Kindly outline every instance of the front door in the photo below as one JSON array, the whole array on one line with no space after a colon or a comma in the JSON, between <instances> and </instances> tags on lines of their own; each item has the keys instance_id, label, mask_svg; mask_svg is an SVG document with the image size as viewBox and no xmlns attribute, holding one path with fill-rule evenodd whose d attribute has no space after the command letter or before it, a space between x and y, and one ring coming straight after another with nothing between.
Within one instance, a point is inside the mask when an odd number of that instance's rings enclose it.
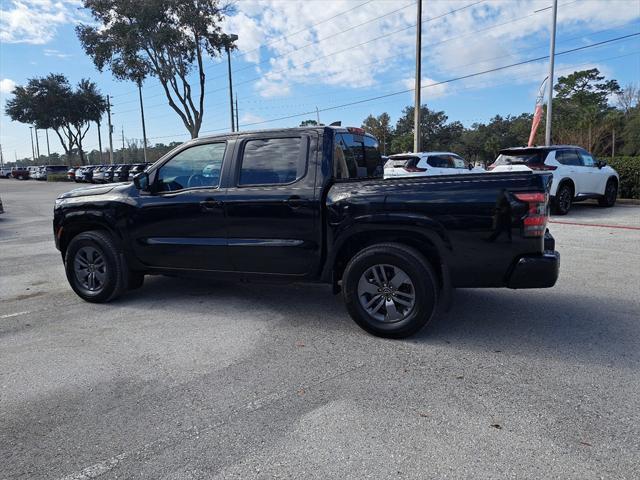
<instances>
[{"instance_id":1,"label":"front door","mask_svg":"<svg viewBox=\"0 0 640 480\"><path fill-rule=\"evenodd\" d=\"M231 173L225 204L227 218L229 251L237 271L248 273L262 273L304 276L316 270L319 266L321 241L320 236L319 202L316 197L315 187L317 136L315 132L277 135L256 135L243 138L236 146L236 170Z\"/></svg>"},{"instance_id":2,"label":"front door","mask_svg":"<svg viewBox=\"0 0 640 480\"><path fill-rule=\"evenodd\" d=\"M176 269L231 271L233 267L227 255L226 223L224 211L225 192L220 187L220 175L223 162L230 152L226 142L207 143L186 147L161 166L152 179L151 194L141 193L138 206L130 228L134 242L134 253L142 263L152 267Z\"/></svg>"}]
</instances>

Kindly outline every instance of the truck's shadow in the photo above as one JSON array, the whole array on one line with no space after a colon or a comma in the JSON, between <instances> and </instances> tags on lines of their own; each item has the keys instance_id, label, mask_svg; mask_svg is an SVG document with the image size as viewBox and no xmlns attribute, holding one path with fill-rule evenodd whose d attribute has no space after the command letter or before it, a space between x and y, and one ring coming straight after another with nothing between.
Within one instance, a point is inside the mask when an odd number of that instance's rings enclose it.
<instances>
[{"instance_id":1,"label":"truck's shadow","mask_svg":"<svg viewBox=\"0 0 640 480\"><path fill-rule=\"evenodd\" d=\"M452 310L442 314L417 335L404 341L429 345L449 345L458 348L539 356L548 356L606 365L624 365L637 364L640 360L640 323L636 320L638 306L628 301L584 294L572 294L554 289L513 291L505 289L477 289L473 290L458 290L454 293ZM304 327L311 332L328 330L345 335L367 335L352 322L343 305L341 296L333 296L328 285L295 285L212 283L193 280L151 277L143 288L127 295L117 303L131 306L143 304L148 308L205 311L215 312L221 306L232 309L239 319L254 315L273 319L273 328ZM172 306L178 301L179 308Z\"/></svg>"}]
</instances>

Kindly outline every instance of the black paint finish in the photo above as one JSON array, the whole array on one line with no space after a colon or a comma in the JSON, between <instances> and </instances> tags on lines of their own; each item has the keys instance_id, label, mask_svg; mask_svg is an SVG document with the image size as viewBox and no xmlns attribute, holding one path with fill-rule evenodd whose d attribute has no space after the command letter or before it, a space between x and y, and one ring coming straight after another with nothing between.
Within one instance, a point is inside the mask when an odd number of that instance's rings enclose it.
<instances>
[{"instance_id":1,"label":"black paint finish","mask_svg":"<svg viewBox=\"0 0 640 480\"><path fill-rule=\"evenodd\" d=\"M330 282L339 279L342 263L348 253L378 241L402 241L424 250L454 287L477 287L526 286L525 277L531 280L531 286L551 286L555 282L559 260L554 264L554 255L545 255L545 238L525 238L522 234L522 221L527 211L527 204L517 200L514 192L547 192L551 175L526 173L489 173L404 179L334 180L333 175L334 135L347 129L336 127L313 127L226 135L193 140L169 153L148 169L150 191L141 191L131 184L120 184L73 190L56 200L54 224L57 246L63 253L72 236L87 229L106 229L119 239L123 252L132 268L158 273L182 271L268 275L286 278ZM300 136L306 157L306 171L296 180L286 184L239 186L239 157L246 140L279 137ZM213 142L227 141L219 188L193 188L175 192L154 192L153 185L156 171L176 154L189 146ZM546 245L554 245L549 234ZM518 280L509 278L517 270Z\"/></svg>"}]
</instances>

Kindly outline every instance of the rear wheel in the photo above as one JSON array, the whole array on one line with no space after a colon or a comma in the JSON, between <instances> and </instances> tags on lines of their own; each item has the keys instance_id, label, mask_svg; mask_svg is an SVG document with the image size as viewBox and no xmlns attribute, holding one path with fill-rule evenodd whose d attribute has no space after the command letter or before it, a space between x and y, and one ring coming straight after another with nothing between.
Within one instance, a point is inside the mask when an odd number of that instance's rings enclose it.
<instances>
[{"instance_id":1,"label":"rear wheel","mask_svg":"<svg viewBox=\"0 0 640 480\"><path fill-rule=\"evenodd\" d=\"M350 315L359 326L373 335L389 338L401 338L409 336L417 332L429 322L433 316L437 306L438 288L435 273L425 258L415 249L399 244L390 243L371 246L358 253L348 264L343 275L343 297Z\"/></svg>"},{"instance_id":2,"label":"rear wheel","mask_svg":"<svg viewBox=\"0 0 640 480\"><path fill-rule=\"evenodd\" d=\"M564 182L558 189L556 193L554 208L554 213L561 215L566 215L570 211L572 204L574 194L573 189L570 184Z\"/></svg>"},{"instance_id":3,"label":"rear wheel","mask_svg":"<svg viewBox=\"0 0 640 480\"><path fill-rule=\"evenodd\" d=\"M73 238L67 248L65 259L65 266L67 278L74 292L88 302L97 303L107 302L119 296L127 287L127 275L128 271L111 235L102 231L89 231L80 234Z\"/></svg>"},{"instance_id":4,"label":"rear wheel","mask_svg":"<svg viewBox=\"0 0 640 480\"><path fill-rule=\"evenodd\" d=\"M616 202L618 190L617 182L613 179L609 179L606 185L604 195L598 200L600 207L613 207Z\"/></svg>"}]
</instances>

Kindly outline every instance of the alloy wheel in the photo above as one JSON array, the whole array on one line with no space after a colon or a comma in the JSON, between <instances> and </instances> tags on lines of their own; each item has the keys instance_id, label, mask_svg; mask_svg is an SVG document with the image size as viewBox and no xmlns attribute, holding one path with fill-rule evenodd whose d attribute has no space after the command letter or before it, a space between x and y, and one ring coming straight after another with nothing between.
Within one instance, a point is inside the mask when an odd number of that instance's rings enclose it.
<instances>
[{"instance_id":1,"label":"alloy wheel","mask_svg":"<svg viewBox=\"0 0 640 480\"><path fill-rule=\"evenodd\" d=\"M76 254L74 260L74 272L79 285L84 289L90 292L97 292L103 288L107 278L107 271L106 262L103 254L96 248L90 246L86 246L79 249Z\"/></svg>"},{"instance_id":2,"label":"alloy wheel","mask_svg":"<svg viewBox=\"0 0 640 480\"><path fill-rule=\"evenodd\" d=\"M379 264L370 267L364 271L358 282L357 293L360 304L365 311L372 317L381 322L392 323L400 321L406 318L414 308L416 294L414 285L409 276L403 270L396 266L385 264Z\"/></svg>"}]
</instances>

